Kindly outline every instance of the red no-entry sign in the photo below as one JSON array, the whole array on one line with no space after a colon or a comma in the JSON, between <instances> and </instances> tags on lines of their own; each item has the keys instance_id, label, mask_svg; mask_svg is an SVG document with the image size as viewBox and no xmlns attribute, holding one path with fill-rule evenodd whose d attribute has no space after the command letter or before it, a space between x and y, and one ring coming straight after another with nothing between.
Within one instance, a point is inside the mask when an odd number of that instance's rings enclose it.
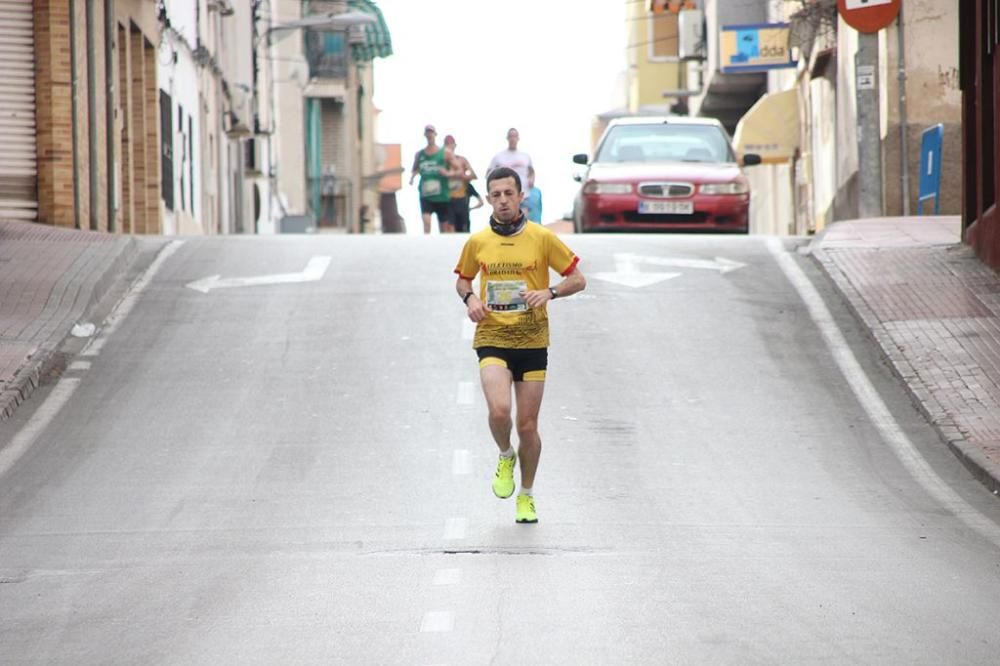
<instances>
[{"instance_id":1,"label":"red no-entry sign","mask_svg":"<svg viewBox=\"0 0 1000 666\"><path fill-rule=\"evenodd\" d=\"M874 33L889 26L896 18L899 13L901 5L901 0L837 0L838 11L847 24L862 33Z\"/></svg>"}]
</instances>

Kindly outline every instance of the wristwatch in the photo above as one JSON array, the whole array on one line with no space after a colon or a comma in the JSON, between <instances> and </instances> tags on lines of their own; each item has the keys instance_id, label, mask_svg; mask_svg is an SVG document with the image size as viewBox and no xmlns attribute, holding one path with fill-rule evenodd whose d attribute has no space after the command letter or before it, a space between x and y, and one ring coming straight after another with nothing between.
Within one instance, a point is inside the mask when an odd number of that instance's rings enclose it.
<instances>
[{"instance_id":1,"label":"wristwatch","mask_svg":"<svg viewBox=\"0 0 1000 666\"><path fill-rule=\"evenodd\" d=\"M550 292L552 299L556 299L558 297L558 293L555 288L556 287L549 287L548 290Z\"/></svg>"}]
</instances>

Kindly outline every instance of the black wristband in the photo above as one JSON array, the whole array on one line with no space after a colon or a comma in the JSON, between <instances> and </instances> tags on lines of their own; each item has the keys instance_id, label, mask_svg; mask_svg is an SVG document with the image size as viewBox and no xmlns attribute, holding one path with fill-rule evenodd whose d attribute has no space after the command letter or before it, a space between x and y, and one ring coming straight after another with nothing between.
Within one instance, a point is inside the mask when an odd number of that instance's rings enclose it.
<instances>
[{"instance_id":1,"label":"black wristband","mask_svg":"<svg viewBox=\"0 0 1000 666\"><path fill-rule=\"evenodd\" d=\"M558 296L558 294L555 288L556 287L549 287L549 291L552 299L556 299Z\"/></svg>"},{"instance_id":2,"label":"black wristband","mask_svg":"<svg viewBox=\"0 0 1000 666\"><path fill-rule=\"evenodd\" d=\"M463 304L467 304L468 298L474 294L474 292L473 291L469 291L463 296L462 300Z\"/></svg>"}]
</instances>

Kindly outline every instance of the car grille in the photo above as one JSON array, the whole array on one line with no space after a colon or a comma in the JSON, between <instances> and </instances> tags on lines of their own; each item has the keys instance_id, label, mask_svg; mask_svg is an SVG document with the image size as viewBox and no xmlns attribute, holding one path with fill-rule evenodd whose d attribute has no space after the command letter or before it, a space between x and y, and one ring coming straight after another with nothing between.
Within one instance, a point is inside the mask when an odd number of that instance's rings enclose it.
<instances>
[{"instance_id":1,"label":"car grille","mask_svg":"<svg viewBox=\"0 0 1000 666\"><path fill-rule=\"evenodd\" d=\"M623 218L626 223L652 223L675 224L702 224L706 222L708 218L708 213L696 212L690 215L678 214L642 214L632 211L628 211L623 214Z\"/></svg>"},{"instance_id":2,"label":"car grille","mask_svg":"<svg viewBox=\"0 0 1000 666\"><path fill-rule=\"evenodd\" d=\"M639 183L638 190L640 195L651 197L669 198L676 197L687 197L692 195L694 191L694 185L690 183L666 182L650 182L648 183Z\"/></svg>"}]
</instances>

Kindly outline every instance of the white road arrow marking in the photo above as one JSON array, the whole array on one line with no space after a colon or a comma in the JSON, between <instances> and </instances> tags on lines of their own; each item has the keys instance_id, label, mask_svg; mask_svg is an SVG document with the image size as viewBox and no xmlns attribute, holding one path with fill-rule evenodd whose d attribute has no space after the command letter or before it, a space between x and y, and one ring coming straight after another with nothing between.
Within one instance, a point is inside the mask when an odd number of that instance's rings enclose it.
<instances>
[{"instance_id":1,"label":"white road arrow marking","mask_svg":"<svg viewBox=\"0 0 1000 666\"><path fill-rule=\"evenodd\" d=\"M218 275L210 276L184 285L194 290L206 293L213 289L295 283L318 281L322 279L331 261L331 256L318 256L311 258L302 272L235 278L222 278Z\"/></svg>"},{"instance_id":2,"label":"white road arrow marking","mask_svg":"<svg viewBox=\"0 0 1000 666\"><path fill-rule=\"evenodd\" d=\"M594 277L601 280L635 288L644 287L680 276L680 273L640 273L636 265L636 259L643 259L634 255L616 253L614 257L616 265L616 271L612 273L605 272L596 273Z\"/></svg>"},{"instance_id":3,"label":"white road arrow marking","mask_svg":"<svg viewBox=\"0 0 1000 666\"><path fill-rule=\"evenodd\" d=\"M635 288L648 286L666 280L678 277L681 273L668 273L640 272L637 264L647 264L678 268L690 268L715 270L722 274L747 266L742 263L716 256L713 260L645 256L618 252L614 256L617 270L613 273L605 272L593 275L598 279Z\"/></svg>"},{"instance_id":4,"label":"white road arrow marking","mask_svg":"<svg viewBox=\"0 0 1000 666\"><path fill-rule=\"evenodd\" d=\"M634 262L679 268L694 268L716 270L723 274L745 267L746 264L720 257L716 257L712 260L682 258L658 257L631 255Z\"/></svg>"}]
</instances>

